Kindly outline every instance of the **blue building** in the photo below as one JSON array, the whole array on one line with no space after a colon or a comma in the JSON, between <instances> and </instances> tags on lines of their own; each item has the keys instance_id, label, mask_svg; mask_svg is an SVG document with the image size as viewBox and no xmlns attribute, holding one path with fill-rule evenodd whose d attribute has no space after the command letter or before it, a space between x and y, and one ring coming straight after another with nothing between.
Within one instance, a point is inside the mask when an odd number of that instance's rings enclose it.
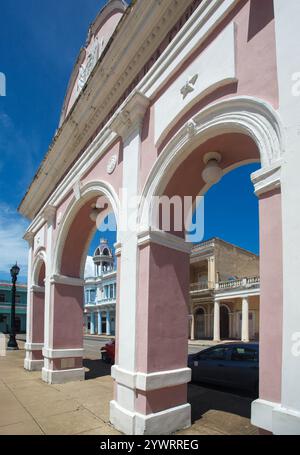
<instances>
[{"instance_id":1,"label":"blue building","mask_svg":"<svg viewBox=\"0 0 300 455\"><path fill-rule=\"evenodd\" d=\"M84 308L84 329L85 333L102 335L115 336L116 289L116 271L114 265L114 258L112 250L109 246L106 239L101 239L100 244L96 249L93 257L88 257L87 260L85 273Z\"/></svg>"},{"instance_id":2,"label":"blue building","mask_svg":"<svg viewBox=\"0 0 300 455\"><path fill-rule=\"evenodd\" d=\"M2 281L0 283L0 333L8 333L10 329L11 300L12 296L12 285L10 282ZM26 321L27 299L27 285L23 284L17 284L16 293L16 329L17 333L26 333Z\"/></svg>"}]
</instances>

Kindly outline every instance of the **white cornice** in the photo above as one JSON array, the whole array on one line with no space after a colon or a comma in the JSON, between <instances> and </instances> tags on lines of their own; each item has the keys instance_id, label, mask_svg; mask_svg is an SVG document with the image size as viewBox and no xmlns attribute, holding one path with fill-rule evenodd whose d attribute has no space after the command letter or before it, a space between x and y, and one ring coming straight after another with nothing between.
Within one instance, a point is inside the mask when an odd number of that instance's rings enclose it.
<instances>
[{"instance_id":1,"label":"white cornice","mask_svg":"<svg viewBox=\"0 0 300 455\"><path fill-rule=\"evenodd\" d=\"M251 178L253 184L255 189L255 194L259 197L268 192L281 189L281 172L282 160L278 160L278 161L268 168L264 169L264 168L252 173Z\"/></svg>"},{"instance_id":2,"label":"white cornice","mask_svg":"<svg viewBox=\"0 0 300 455\"><path fill-rule=\"evenodd\" d=\"M191 372L190 368L186 368L149 373L144 373L140 372L134 373L128 371L121 368L117 365L112 366L111 374L116 382L130 388L146 391L156 390L188 383L191 379Z\"/></svg>"},{"instance_id":3,"label":"white cornice","mask_svg":"<svg viewBox=\"0 0 300 455\"><path fill-rule=\"evenodd\" d=\"M185 253L190 254L191 249L193 244L187 242L183 239L174 235L163 231L147 229L138 233L138 243L139 247L153 243L156 244Z\"/></svg>"},{"instance_id":4,"label":"white cornice","mask_svg":"<svg viewBox=\"0 0 300 455\"><path fill-rule=\"evenodd\" d=\"M62 275L57 275L52 275L52 277L50 279L50 283L53 284L61 284L66 285L75 286L79 287L84 286L84 280L79 278L70 277Z\"/></svg>"},{"instance_id":5,"label":"white cornice","mask_svg":"<svg viewBox=\"0 0 300 455\"><path fill-rule=\"evenodd\" d=\"M86 144L88 140L118 102L131 83L164 39L166 34L176 23L188 6L191 1L165 0L161 2L146 2L139 0L134 4L130 13L121 23L108 51L93 71L87 84L82 91L74 106L55 136L47 154L19 208L20 213L31 219L35 216L37 207L41 207L66 171L70 167Z\"/></svg>"},{"instance_id":6,"label":"white cornice","mask_svg":"<svg viewBox=\"0 0 300 455\"><path fill-rule=\"evenodd\" d=\"M132 130L136 128L141 129L145 113L151 101L145 96L139 92L135 91L128 99L126 103L113 119L109 128L124 139L130 135Z\"/></svg>"}]
</instances>

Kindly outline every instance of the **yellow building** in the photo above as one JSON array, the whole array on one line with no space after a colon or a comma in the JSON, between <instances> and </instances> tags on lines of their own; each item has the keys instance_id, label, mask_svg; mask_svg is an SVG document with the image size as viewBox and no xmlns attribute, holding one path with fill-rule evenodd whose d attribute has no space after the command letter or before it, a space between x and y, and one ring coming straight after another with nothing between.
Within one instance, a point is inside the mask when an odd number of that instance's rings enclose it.
<instances>
[{"instance_id":1,"label":"yellow building","mask_svg":"<svg viewBox=\"0 0 300 455\"><path fill-rule=\"evenodd\" d=\"M190 266L190 310L191 314L190 335L191 340L208 339L213 339L217 341L224 339L238 339L246 341L259 339L259 300L260 290L259 267L259 256L248 251L217 238L214 238L194 246L191 253Z\"/></svg>"}]
</instances>

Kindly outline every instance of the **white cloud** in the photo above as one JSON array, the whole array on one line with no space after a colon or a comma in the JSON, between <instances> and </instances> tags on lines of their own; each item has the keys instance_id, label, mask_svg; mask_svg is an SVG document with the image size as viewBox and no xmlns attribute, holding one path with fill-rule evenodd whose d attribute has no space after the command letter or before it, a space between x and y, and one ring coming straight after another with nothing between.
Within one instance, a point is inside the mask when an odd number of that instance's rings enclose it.
<instances>
[{"instance_id":1,"label":"white cloud","mask_svg":"<svg viewBox=\"0 0 300 455\"><path fill-rule=\"evenodd\" d=\"M20 275L25 276L27 273L28 247L27 243L22 238L28 225L28 223L17 214L16 211L6 204L0 202L0 274L8 272L13 264L17 261L21 269Z\"/></svg>"}]
</instances>

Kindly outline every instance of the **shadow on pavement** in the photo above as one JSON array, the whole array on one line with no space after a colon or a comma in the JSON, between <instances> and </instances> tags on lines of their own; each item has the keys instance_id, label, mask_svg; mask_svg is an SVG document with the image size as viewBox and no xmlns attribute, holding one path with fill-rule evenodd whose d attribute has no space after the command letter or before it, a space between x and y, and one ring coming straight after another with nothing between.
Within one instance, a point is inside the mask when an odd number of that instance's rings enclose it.
<instances>
[{"instance_id":1,"label":"shadow on pavement","mask_svg":"<svg viewBox=\"0 0 300 455\"><path fill-rule=\"evenodd\" d=\"M188 384L188 401L191 405L192 409L192 423L200 419L206 413L211 410L217 410L238 415L249 419L251 415L251 402L257 398L242 391L233 391L223 388L218 388L210 385L206 386L192 383L194 384Z\"/></svg>"},{"instance_id":2,"label":"shadow on pavement","mask_svg":"<svg viewBox=\"0 0 300 455\"><path fill-rule=\"evenodd\" d=\"M85 380L94 379L100 377L107 376L111 374L111 365L108 364L99 359L93 360L89 359L85 359L84 358L83 363L84 368L88 369L85 374Z\"/></svg>"}]
</instances>

